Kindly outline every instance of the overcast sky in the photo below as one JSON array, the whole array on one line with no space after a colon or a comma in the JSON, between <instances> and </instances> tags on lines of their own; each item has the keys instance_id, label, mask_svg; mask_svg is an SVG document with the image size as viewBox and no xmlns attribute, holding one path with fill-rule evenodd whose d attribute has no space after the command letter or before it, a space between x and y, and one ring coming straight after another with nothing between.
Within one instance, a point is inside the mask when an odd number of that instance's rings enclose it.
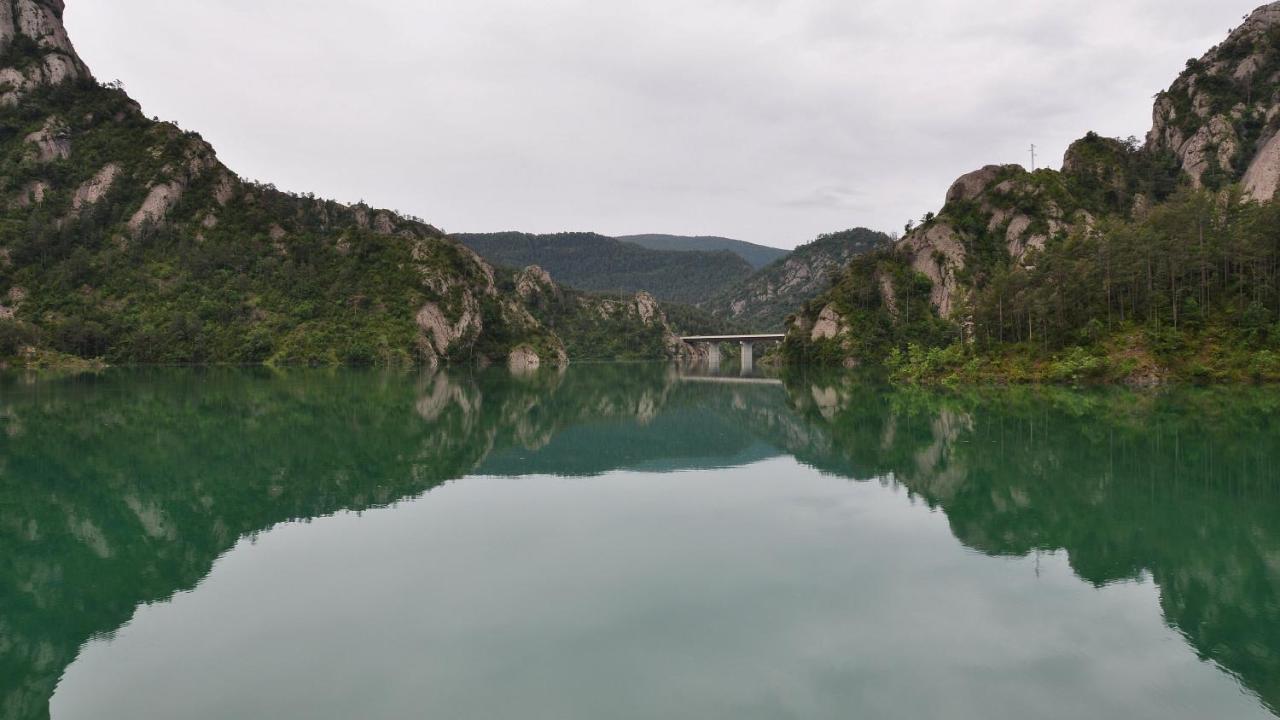
<instances>
[{"instance_id":1,"label":"overcast sky","mask_svg":"<svg viewBox=\"0 0 1280 720\"><path fill-rule=\"evenodd\" d=\"M939 205L955 177L988 163L1030 163L1029 145L1038 144L1044 162L1056 168L1068 143L1091 129L1112 136L1143 135L1150 126L1151 97L1174 79L1186 60L1217 44L1260 0L484 0L67 0L67 23L80 53L100 80L120 79L148 113L201 133L239 174L288 189L411 212L451 232L592 230L608 234L653 232L724 235L788 248L821 233L861 225L891 231Z\"/></svg>"}]
</instances>

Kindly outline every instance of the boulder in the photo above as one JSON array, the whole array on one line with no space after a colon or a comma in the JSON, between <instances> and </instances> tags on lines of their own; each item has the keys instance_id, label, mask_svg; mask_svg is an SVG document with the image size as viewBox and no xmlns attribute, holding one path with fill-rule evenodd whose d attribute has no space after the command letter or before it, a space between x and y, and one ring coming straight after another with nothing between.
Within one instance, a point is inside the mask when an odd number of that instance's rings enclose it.
<instances>
[{"instance_id":1,"label":"boulder","mask_svg":"<svg viewBox=\"0 0 1280 720\"><path fill-rule=\"evenodd\" d=\"M515 374L526 374L534 372L540 369L541 365L541 360L538 354L528 345L522 345L512 350L508 358L508 367L511 372Z\"/></svg>"}]
</instances>

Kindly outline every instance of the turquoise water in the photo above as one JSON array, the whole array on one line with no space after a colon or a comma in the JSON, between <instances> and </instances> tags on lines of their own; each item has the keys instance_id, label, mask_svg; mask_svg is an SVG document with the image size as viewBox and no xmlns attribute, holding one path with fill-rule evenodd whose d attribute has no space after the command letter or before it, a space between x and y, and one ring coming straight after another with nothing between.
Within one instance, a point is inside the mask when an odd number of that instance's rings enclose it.
<instances>
[{"instance_id":1,"label":"turquoise water","mask_svg":"<svg viewBox=\"0 0 1280 720\"><path fill-rule=\"evenodd\" d=\"M77 378L0 377L0 717L9 718L994 718L1271 718L1280 705L1280 392L1258 389L1169 391L1159 395L1056 390L892 391L839 376L802 376L752 383L709 381L660 366L606 364L520 379L501 373L423 375L366 371L121 370Z\"/></svg>"}]
</instances>

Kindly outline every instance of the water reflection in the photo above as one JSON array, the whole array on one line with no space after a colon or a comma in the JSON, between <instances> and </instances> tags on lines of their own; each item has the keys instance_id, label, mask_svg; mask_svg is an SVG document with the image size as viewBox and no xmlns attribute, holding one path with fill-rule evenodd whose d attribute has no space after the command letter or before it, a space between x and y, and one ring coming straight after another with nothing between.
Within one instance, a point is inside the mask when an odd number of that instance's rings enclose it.
<instances>
[{"instance_id":1,"label":"water reflection","mask_svg":"<svg viewBox=\"0 0 1280 720\"><path fill-rule=\"evenodd\" d=\"M1113 391L1006 390L938 393L880 389L843 376L788 376L781 379L687 378L668 366L587 366L518 378L503 373L414 375L377 372L190 370L113 371L103 375L41 382L9 375L0 380L0 689L4 718L45 718L56 682L87 640L122 627L139 607L196 586L235 542L283 523L393 504L464 476L549 474L589 477L620 468L656 472L734 467L783 455L852 481L876 478L944 512L957 541L988 556L1019 556L1066 550L1076 576L1098 586L1148 575L1159 586L1162 615L1198 655L1233 675L1275 713L1280 705L1280 394L1255 390L1187 390L1152 396Z\"/></svg>"}]
</instances>

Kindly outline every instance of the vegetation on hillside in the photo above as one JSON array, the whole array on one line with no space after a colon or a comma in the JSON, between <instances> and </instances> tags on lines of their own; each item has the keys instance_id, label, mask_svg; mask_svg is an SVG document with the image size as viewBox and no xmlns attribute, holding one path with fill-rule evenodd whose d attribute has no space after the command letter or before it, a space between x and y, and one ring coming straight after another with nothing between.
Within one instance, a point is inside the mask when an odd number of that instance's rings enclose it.
<instances>
[{"instance_id":1,"label":"vegetation on hillside","mask_svg":"<svg viewBox=\"0 0 1280 720\"><path fill-rule=\"evenodd\" d=\"M631 296L586 293L550 282L531 268L514 275L509 284L505 281L499 286L503 291L520 295L532 316L562 340L566 351L573 360L598 361L612 360L635 361L667 360L679 357L683 349L678 340L679 335L717 334L729 331L728 326L695 307L669 303L660 303L644 292Z\"/></svg>"},{"instance_id":2,"label":"vegetation on hillside","mask_svg":"<svg viewBox=\"0 0 1280 720\"><path fill-rule=\"evenodd\" d=\"M494 264L510 267L540 266L558 281L577 289L594 292L628 294L644 291L663 301L687 304L695 304L719 292L729 285L752 274L752 267L739 256L727 251L705 252L683 252L654 250L591 233L563 233L551 235L537 235L510 232L490 234L457 234L452 237L463 243Z\"/></svg>"},{"instance_id":3,"label":"vegetation on hillside","mask_svg":"<svg viewBox=\"0 0 1280 720\"><path fill-rule=\"evenodd\" d=\"M728 238L713 236L682 236L659 234L644 234L642 235L619 236L614 239L655 250L688 252L693 251L703 252L730 251L746 260L754 269L758 270L788 255L790 251Z\"/></svg>"},{"instance_id":4,"label":"vegetation on hillside","mask_svg":"<svg viewBox=\"0 0 1280 720\"><path fill-rule=\"evenodd\" d=\"M889 245L893 241L888 235L864 228L854 228L821 236L737 283L701 305L718 318L753 331L774 332L783 330L787 316L795 312L806 302L827 289L836 275L855 257Z\"/></svg>"},{"instance_id":5,"label":"vegetation on hillside","mask_svg":"<svg viewBox=\"0 0 1280 720\"><path fill-rule=\"evenodd\" d=\"M427 302L439 303L448 319L460 319L474 298L485 329L448 350L444 359L502 358L514 343L546 344L547 332L521 321L501 297L486 292L486 270L471 255L428 225L386 213L277 191L273 187L240 183L216 162L211 149L195 134L145 118L121 90L86 81L45 88L0 111L0 222L0 355L9 358L28 346L117 363L390 363L423 360L423 338L414 316ZM176 200L141 218L138 210L153 200L158 189L173 188ZM30 139L50 127L61 148L49 158ZM111 166L117 170L96 199L85 201L85 189Z\"/></svg>"},{"instance_id":6,"label":"vegetation on hillside","mask_svg":"<svg viewBox=\"0 0 1280 720\"><path fill-rule=\"evenodd\" d=\"M884 251L859 260L843 274L829 295L811 304L804 312L815 316L819 305L833 305L854 330L849 337L816 339L793 333L784 350L791 361L833 364L851 356L863 363L883 363L898 380L918 382L952 381L1155 382L1171 379L1191 381L1280 381L1280 206L1245 201L1237 187L1224 193L1186 189L1135 219L1105 218L1089 229L1053 237L1042 250L1032 252L1025 267L1011 268L1008 261L974 265L964 324L943 321L928 303L931 282L911 269L899 251ZM890 313L877 281L887 273L894 275L899 314Z\"/></svg>"}]
</instances>

